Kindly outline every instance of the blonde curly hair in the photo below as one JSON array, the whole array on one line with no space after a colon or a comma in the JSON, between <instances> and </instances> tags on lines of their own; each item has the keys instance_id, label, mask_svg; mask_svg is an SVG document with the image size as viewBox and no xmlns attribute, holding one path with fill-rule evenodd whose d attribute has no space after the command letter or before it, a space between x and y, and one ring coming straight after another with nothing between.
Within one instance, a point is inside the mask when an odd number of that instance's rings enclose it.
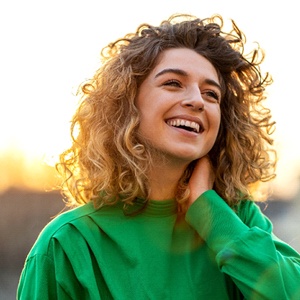
<instances>
[{"instance_id":1,"label":"blonde curly hair","mask_svg":"<svg viewBox=\"0 0 300 300\"><path fill-rule=\"evenodd\" d=\"M60 155L60 161L57 165L57 169L64 179L62 189L70 205L79 205L93 200L97 206L112 204L122 200L125 204L133 203L136 197L148 198L149 191L147 174L151 163L151 154L146 146L139 138L137 132L140 120L135 100L140 85L154 67L160 53L171 48L185 48L192 49L206 58L213 64L219 75L222 88L221 115L221 125L215 145L209 154L216 176L214 189L231 207L244 199L251 199L253 192L260 182L268 181L275 176L276 153L272 146L273 140L270 135L274 129L270 111L262 103L265 98L265 87L272 83L272 78L268 73L263 77L260 70L260 65L264 58L264 52L258 47L248 54L244 54L245 37L233 21L229 32L224 32L223 18L218 15L205 19L200 19L190 15L172 15L168 20L164 21L158 27L147 24L140 25L135 33L129 34L104 48L101 53L102 63L93 78L80 87L81 101L72 119L71 130L73 141L72 146ZM178 184L177 201L184 206L189 193L188 180L193 167L192 162Z\"/></svg>"}]
</instances>

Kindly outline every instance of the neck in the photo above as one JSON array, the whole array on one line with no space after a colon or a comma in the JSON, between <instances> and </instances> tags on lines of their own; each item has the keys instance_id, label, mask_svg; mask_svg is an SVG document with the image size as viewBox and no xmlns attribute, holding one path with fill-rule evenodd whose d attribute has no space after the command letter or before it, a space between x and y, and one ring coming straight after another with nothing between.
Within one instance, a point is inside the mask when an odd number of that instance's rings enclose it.
<instances>
[{"instance_id":1,"label":"neck","mask_svg":"<svg viewBox=\"0 0 300 300\"><path fill-rule=\"evenodd\" d=\"M178 183L184 172L188 164L174 164L172 165L165 162L161 162L153 165L149 175L150 193L149 198L155 200L160 200L173 199L177 193Z\"/></svg>"}]
</instances>

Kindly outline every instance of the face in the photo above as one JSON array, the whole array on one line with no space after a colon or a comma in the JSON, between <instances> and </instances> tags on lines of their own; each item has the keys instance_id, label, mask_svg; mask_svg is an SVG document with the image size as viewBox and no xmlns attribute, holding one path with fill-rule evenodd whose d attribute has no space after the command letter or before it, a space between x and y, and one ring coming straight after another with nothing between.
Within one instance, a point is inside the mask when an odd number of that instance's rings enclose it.
<instances>
[{"instance_id":1,"label":"face","mask_svg":"<svg viewBox=\"0 0 300 300\"><path fill-rule=\"evenodd\" d=\"M201 157L207 154L214 144L218 133L220 122L220 109L221 91L220 84L216 70L210 62L202 56L192 50L184 48L177 48L175 49L169 49L160 54L157 64L141 85L139 91L136 101L136 105L140 113L140 122L139 133L142 139L146 140L156 152L167 157L169 161L180 161L188 163Z\"/></svg>"}]
</instances>

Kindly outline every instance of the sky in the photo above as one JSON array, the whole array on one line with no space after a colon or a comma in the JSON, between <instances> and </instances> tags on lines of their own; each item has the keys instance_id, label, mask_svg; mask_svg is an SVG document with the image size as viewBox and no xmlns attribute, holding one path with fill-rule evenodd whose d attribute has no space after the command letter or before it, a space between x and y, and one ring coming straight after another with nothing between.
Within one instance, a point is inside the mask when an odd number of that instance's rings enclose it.
<instances>
[{"instance_id":1,"label":"sky","mask_svg":"<svg viewBox=\"0 0 300 300\"><path fill-rule=\"evenodd\" d=\"M245 32L250 46L258 41L267 54L262 71L269 71L274 79L274 84L269 90L268 104L272 110L274 119L277 123L275 138L279 154L278 175L274 185L275 192L282 197L289 198L296 193L299 185L300 147L298 140L299 99L297 71L300 67L298 56L298 19L295 1L289 0L279 2L255 0L249 2L234 0L223 1L165 0L155 0L143 2L134 0L120 1L84 0L12 0L0 2L0 36L1 40L0 55L0 155L7 157L7 152L16 149L29 159L42 158L49 161L69 144L69 122L78 100L75 96L78 85L92 75L99 65L99 53L104 46L129 32L133 32L139 24L146 22L156 25L174 13L190 13L202 18L208 17L214 14L220 14L227 20L234 19L241 30Z\"/></svg>"}]
</instances>

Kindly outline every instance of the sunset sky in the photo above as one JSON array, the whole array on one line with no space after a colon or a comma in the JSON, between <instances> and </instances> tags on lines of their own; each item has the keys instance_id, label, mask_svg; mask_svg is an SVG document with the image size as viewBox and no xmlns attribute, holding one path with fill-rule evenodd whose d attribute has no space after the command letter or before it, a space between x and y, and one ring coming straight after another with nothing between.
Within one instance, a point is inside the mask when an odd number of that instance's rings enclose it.
<instances>
[{"instance_id":1,"label":"sunset sky","mask_svg":"<svg viewBox=\"0 0 300 300\"><path fill-rule=\"evenodd\" d=\"M17 0L1 1L0 8L1 43L0 54L0 75L1 83L0 116L0 171L1 178L6 176L8 182L13 179L5 174L3 163L10 159L17 164L16 155L24 155L27 161L49 160L69 144L69 121L78 99L74 96L78 85L91 76L98 66L101 47L129 32L133 32L140 23L148 22L156 25L174 13L190 13L203 18L216 13L221 14L226 20L233 19L246 34L249 45L258 41L266 53L266 59L262 71L268 71L273 75L274 83L269 92L270 96L268 102L277 123L275 138L279 152L278 177L274 185L274 191L283 198L292 196L298 188L300 159L300 145L298 138L300 97L298 89L299 81L297 72L300 68L298 45L299 25L295 1L289 0L282 2L254 0L249 2L234 0L223 1L169 0L136 1L132 0L120 1L84 0ZM35 167L29 163L31 170ZM35 180L33 175L29 180Z\"/></svg>"}]
</instances>

